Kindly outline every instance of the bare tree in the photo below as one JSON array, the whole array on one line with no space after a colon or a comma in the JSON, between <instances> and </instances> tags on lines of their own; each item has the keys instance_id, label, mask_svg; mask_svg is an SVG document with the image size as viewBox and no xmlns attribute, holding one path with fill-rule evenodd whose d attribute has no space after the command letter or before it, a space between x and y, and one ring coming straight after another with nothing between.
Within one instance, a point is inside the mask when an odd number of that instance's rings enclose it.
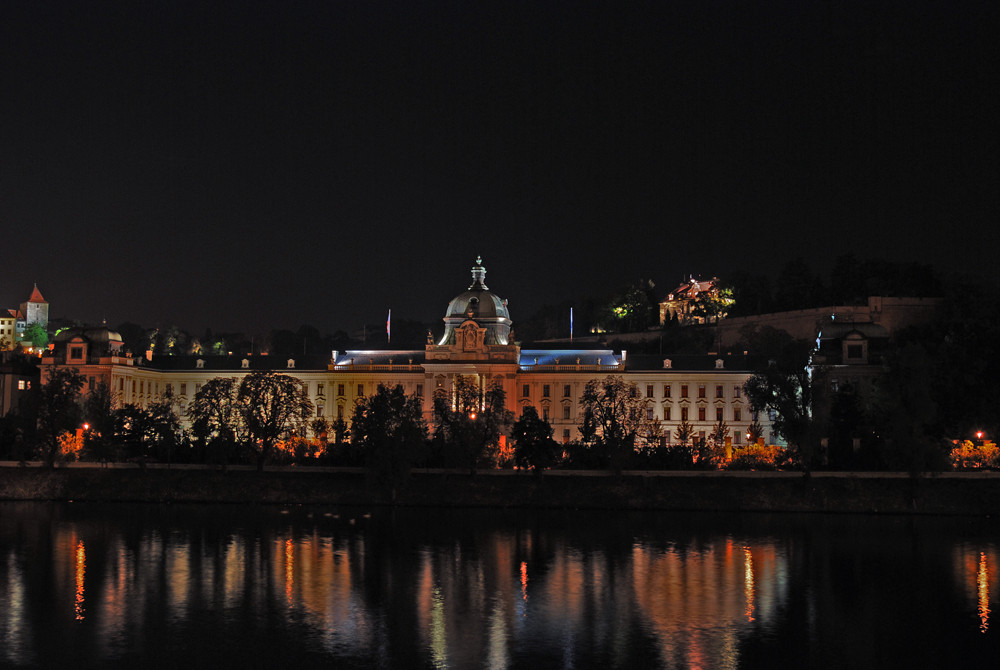
<instances>
[{"instance_id":1,"label":"bare tree","mask_svg":"<svg viewBox=\"0 0 1000 670\"><path fill-rule=\"evenodd\" d=\"M84 379L75 368L53 368L48 371L47 379L39 389L38 424L39 436L44 443L44 460L49 467L53 467L60 453L60 436L67 431L73 431L79 426L80 416L80 392L84 383Z\"/></svg>"},{"instance_id":2,"label":"bare tree","mask_svg":"<svg viewBox=\"0 0 1000 670\"><path fill-rule=\"evenodd\" d=\"M264 463L271 458L275 444L283 437L291 435L305 435L308 421L313 412L313 406L305 390L303 382L290 376L271 372L253 372L242 378L237 395L237 404L249 440L257 455L257 470L263 470Z\"/></svg>"},{"instance_id":3,"label":"bare tree","mask_svg":"<svg viewBox=\"0 0 1000 670\"><path fill-rule=\"evenodd\" d=\"M218 377L208 381L198 389L187 411L189 417L196 432L204 436L220 457L223 470L227 468L229 458L236 446L241 441L242 425L241 409L237 400L239 388L238 379L231 377Z\"/></svg>"},{"instance_id":4,"label":"bare tree","mask_svg":"<svg viewBox=\"0 0 1000 670\"><path fill-rule=\"evenodd\" d=\"M635 383L626 382L619 375L611 375L603 379L593 379L588 381L579 400L579 405L587 428L594 430L594 438L599 446L603 448L609 457L611 465L619 473L634 451L635 439L642 422L642 413L646 402L640 398Z\"/></svg>"}]
</instances>

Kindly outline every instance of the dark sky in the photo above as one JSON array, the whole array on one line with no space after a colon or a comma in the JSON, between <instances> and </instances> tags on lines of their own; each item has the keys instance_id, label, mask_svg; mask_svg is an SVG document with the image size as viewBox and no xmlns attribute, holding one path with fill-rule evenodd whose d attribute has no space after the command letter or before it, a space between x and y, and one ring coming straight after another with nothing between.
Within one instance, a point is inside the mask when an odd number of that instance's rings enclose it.
<instances>
[{"instance_id":1,"label":"dark sky","mask_svg":"<svg viewBox=\"0 0 1000 670\"><path fill-rule=\"evenodd\" d=\"M993 267L998 244L1000 4L994 0L877 2L543 2L203 1L53 2L7 0L0 5L0 218L6 244L0 271L0 300L13 307L38 283L56 317L260 332L309 322L326 331L382 321L391 306L394 317L439 320L450 298L467 286L473 259L482 254L490 287L509 299L515 322L545 304L604 291L646 274L666 291L685 274L722 275L734 268L767 271L800 254L824 272L840 253L933 263L942 269Z\"/></svg>"}]
</instances>

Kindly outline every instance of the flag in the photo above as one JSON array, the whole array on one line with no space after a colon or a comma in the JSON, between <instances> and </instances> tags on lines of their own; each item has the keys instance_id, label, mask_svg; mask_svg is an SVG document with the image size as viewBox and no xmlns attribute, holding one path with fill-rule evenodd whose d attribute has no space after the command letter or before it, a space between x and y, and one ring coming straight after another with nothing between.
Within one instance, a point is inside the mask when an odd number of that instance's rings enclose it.
<instances>
[{"instance_id":1,"label":"flag","mask_svg":"<svg viewBox=\"0 0 1000 670\"><path fill-rule=\"evenodd\" d=\"M570 310L570 338L572 341L573 337L573 307L571 307Z\"/></svg>"},{"instance_id":2,"label":"flag","mask_svg":"<svg viewBox=\"0 0 1000 670\"><path fill-rule=\"evenodd\" d=\"M387 339L387 343L391 341L391 307L388 312L387 320L386 325Z\"/></svg>"}]
</instances>

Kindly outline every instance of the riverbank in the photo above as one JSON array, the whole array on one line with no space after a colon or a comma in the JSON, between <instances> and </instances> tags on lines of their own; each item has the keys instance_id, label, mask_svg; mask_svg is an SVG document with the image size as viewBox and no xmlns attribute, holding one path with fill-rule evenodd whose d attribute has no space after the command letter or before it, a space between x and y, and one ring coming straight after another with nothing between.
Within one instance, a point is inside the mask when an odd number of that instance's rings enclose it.
<instances>
[{"instance_id":1,"label":"riverbank","mask_svg":"<svg viewBox=\"0 0 1000 670\"><path fill-rule=\"evenodd\" d=\"M179 503L374 505L574 509L600 509L750 512L803 512L986 515L1000 512L1000 473L936 473L914 478L902 473L815 473L807 478L798 473L724 472L627 472L618 478L604 471L552 471L540 477L525 472L489 471L470 476L467 472L440 470L415 471L393 500L391 493L373 483L363 470L347 468L273 468L260 472L242 467L225 472L200 466L158 466L143 470L135 467L63 467L52 470L39 467L0 467L0 500L32 500Z\"/></svg>"}]
</instances>

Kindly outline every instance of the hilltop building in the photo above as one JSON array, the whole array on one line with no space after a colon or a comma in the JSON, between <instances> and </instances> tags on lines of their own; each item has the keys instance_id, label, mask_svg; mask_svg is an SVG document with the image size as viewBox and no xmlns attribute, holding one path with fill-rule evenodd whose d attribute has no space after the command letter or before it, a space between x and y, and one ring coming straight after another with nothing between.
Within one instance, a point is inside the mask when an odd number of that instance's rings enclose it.
<instances>
[{"instance_id":1,"label":"hilltop building","mask_svg":"<svg viewBox=\"0 0 1000 670\"><path fill-rule=\"evenodd\" d=\"M31 295L26 302L20 304L19 311L25 326L38 323L42 328L47 328L49 315L49 304L42 295L35 283Z\"/></svg>"},{"instance_id":2,"label":"hilltop building","mask_svg":"<svg viewBox=\"0 0 1000 670\"><path fill-rule=\"evenodd\" d=\"M505 390L508 408L518 415L530 404L553 425L555 438L564 442L578 439L581 420L578 400L588 380L614 374L636 385L638 393L646 400L646 420L660 423L667 443L682 420L693 424L695 438L706 437L721 418L731 428L734 444L745 444L745 433L754 417L741 388L751 373L742 358L702 356L667 359L629 358L626 351L603 349L522 349L515 340L506 301L488 289L485 282L486 270L479 258L472 269L472 284L448 303L442 336L435 341L430 334L423 350L336 350L328 357L301 357L280 361L268 356L151 356L148 360L122 353L121 337L106 328L70 329L56 336L53 350L42 359L43 380L48 370L63 366L76 367L86 378L85 392L105 382L121 402L144 405L171 390L181 417L201 385L214 377L240 377L253 370L274 370L294 376L303 382L320 418L350 420L355 402L376 390L379 385L402 385L406 393L423 398L424 417L431 419L434 392L452 393L458 376L470 378L482 388L498 382ZM759 417L767 438L776 441L766 416Z\"/></svg>"},{"instance_id":3,"label":"hilltop building","mask_svg":"<svg viewBox=\"0 0 1000 670\"><path fill-rule=\"evenodd\" d=\"M28 325L37 323L43 328L47 328L49 317L49 304L42 295L36 283L29 298L16 309L9 309L0 314L0 349L12 349L18 342L22 341L24 332Z\"/></svg>"},{"instance_id":4,"label":"hilltop building","mask_svg":"<svg viewBox=\"0 0 1000 670\"><path fill-rule=\"evenodd\" d=\"M701 324L706 322L706 316L697 314L695 309L700 293L715 297L719 292L717 276L707 280L696 279L691 277L688 281L682 284L669 293L664 300L659 303L659 320L661 327L669 321L674 320L681 324L687 324L694 323ZM724 317L725 313L717 316Z\"/></svg>"}]
</instances>

